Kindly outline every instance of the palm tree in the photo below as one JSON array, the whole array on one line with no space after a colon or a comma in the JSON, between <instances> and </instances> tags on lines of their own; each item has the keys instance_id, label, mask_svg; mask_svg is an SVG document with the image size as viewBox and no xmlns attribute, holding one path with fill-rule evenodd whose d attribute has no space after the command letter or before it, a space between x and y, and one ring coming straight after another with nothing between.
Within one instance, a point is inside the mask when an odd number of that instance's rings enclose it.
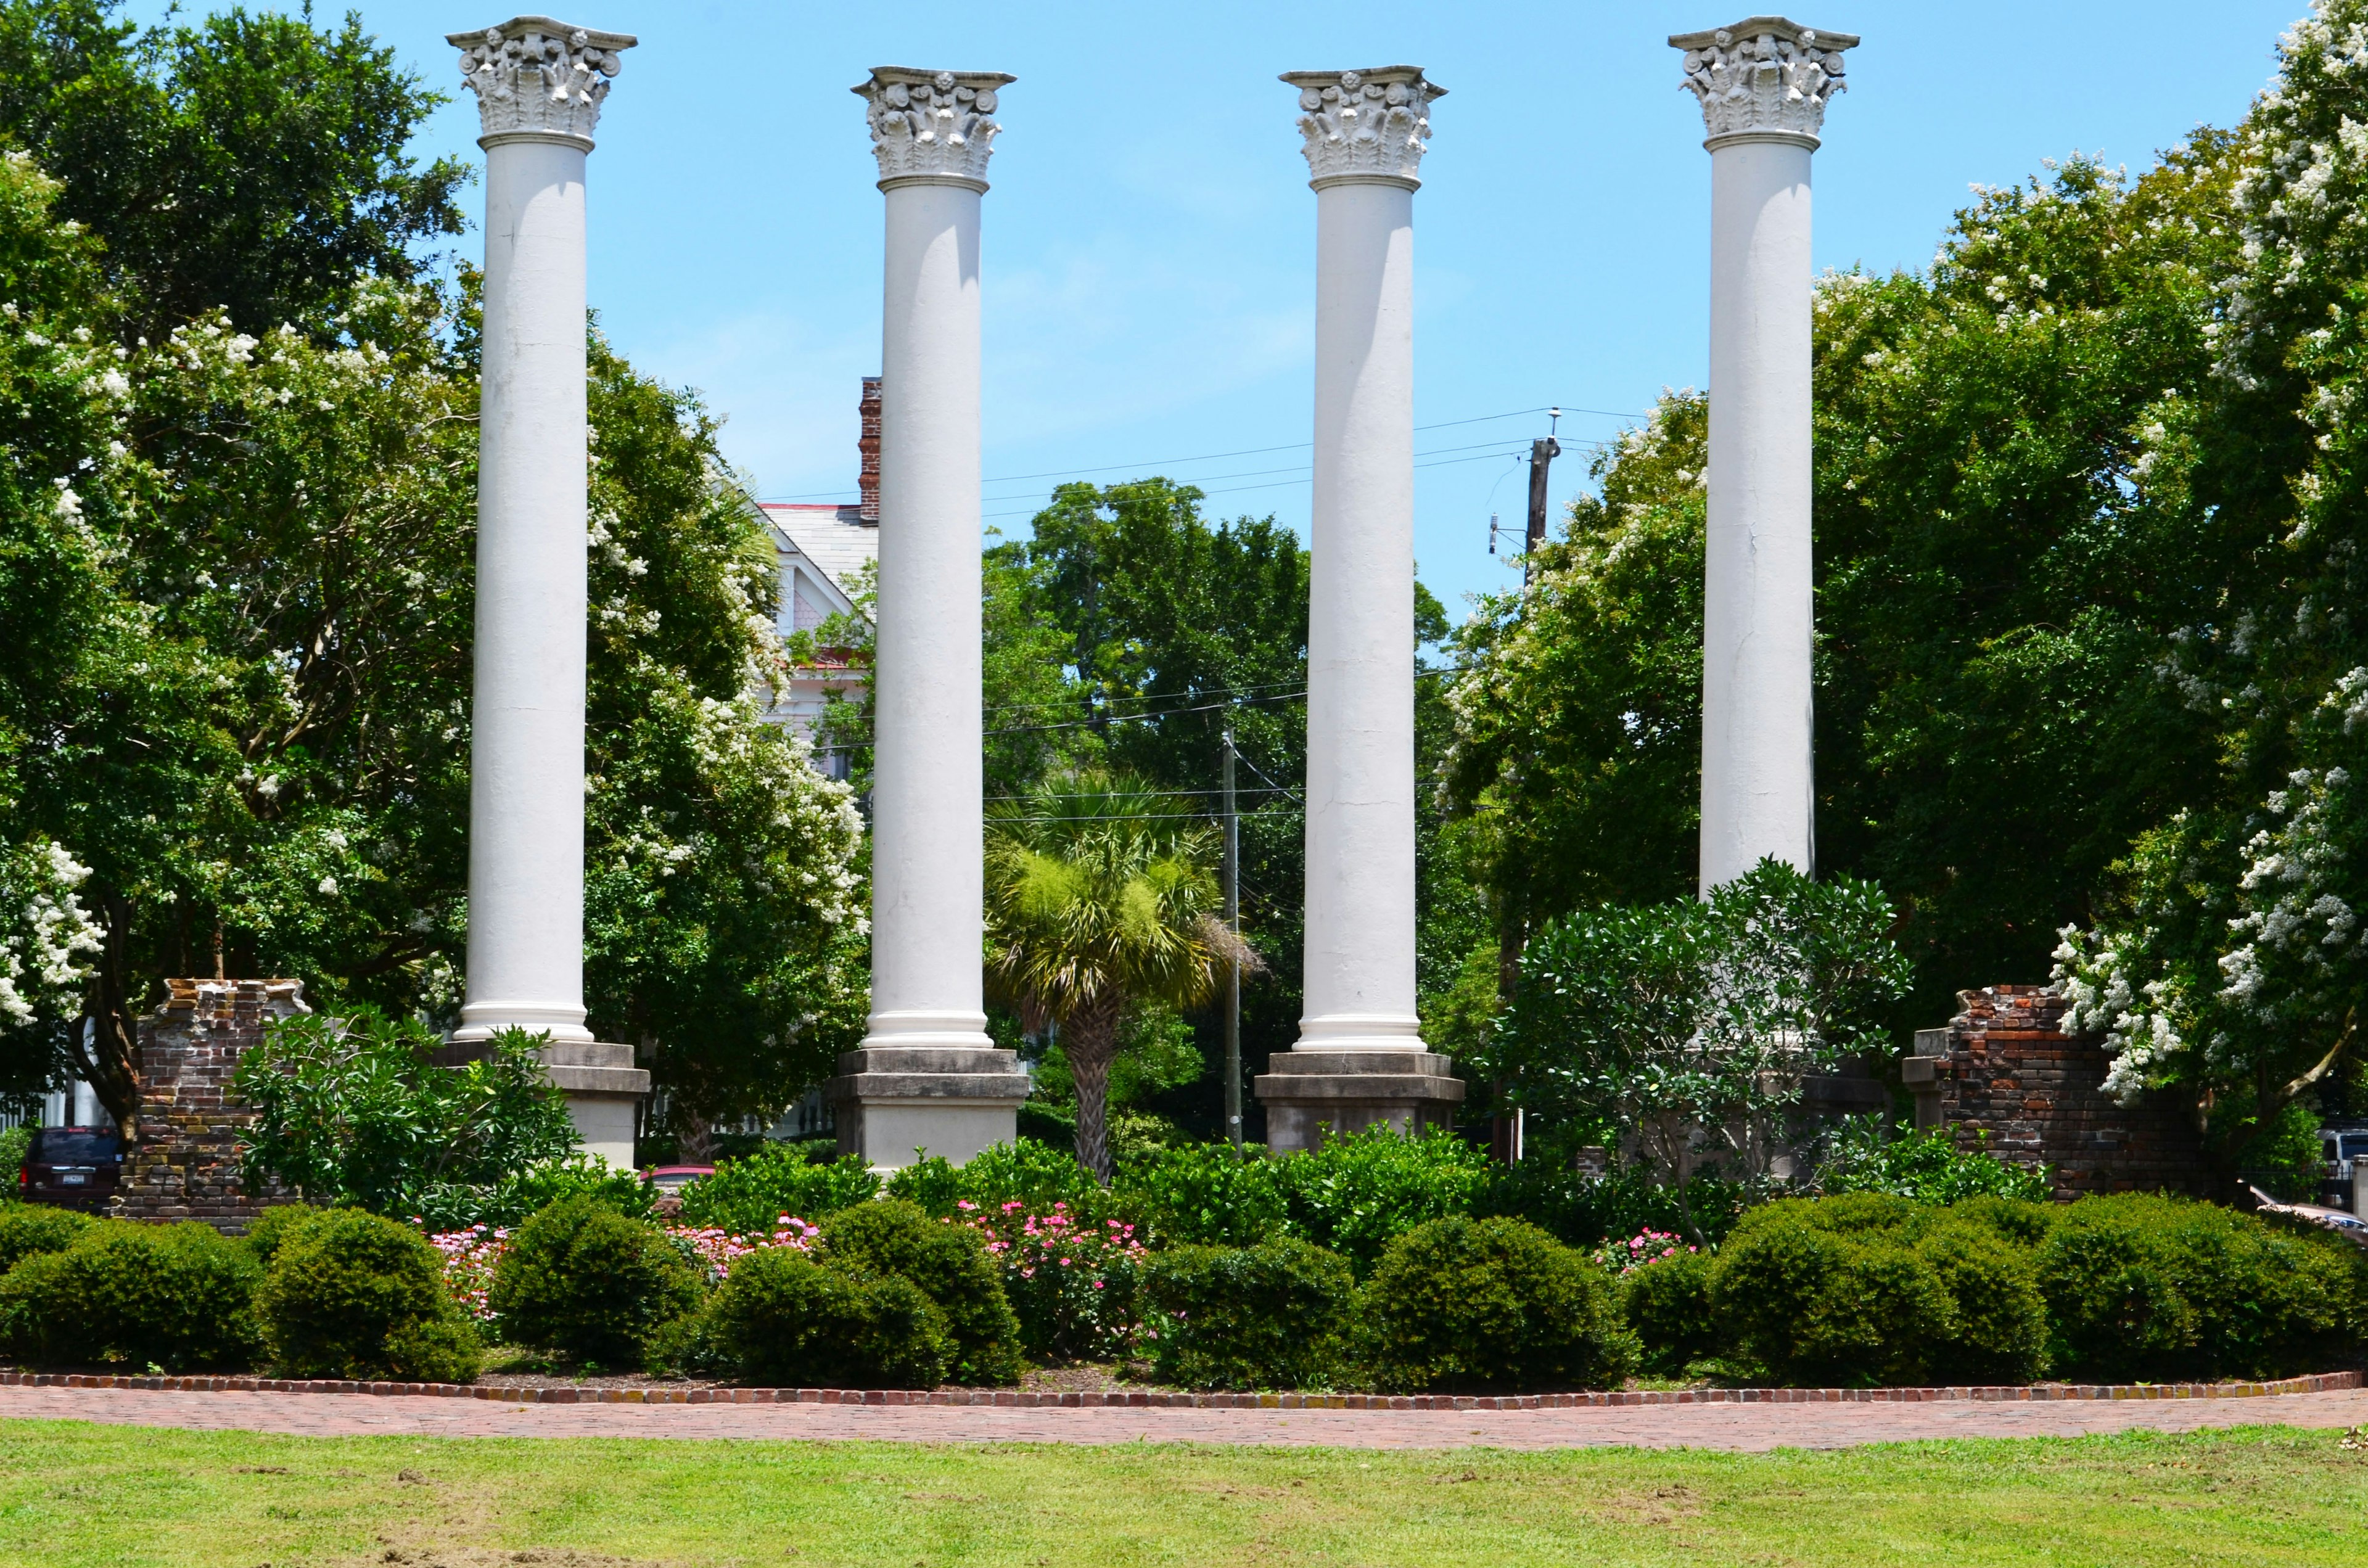
<instances>
[{"instance_id":1,"label":"palm tree","mask_svg":"<svg viewBox=\"0 0 2368 1568\"><path fill-rule=\"evenodd\" d=\"M1249 956L1218 918L1217 831L1185 802L1124 777L1088 771L1040 783L1019 800L1003 803L987 819L985 846L986 980L992 993L1017 1010L1030 1031L1055 1024L1078 1093L1076 1158L1098 1180L1107 1183L1112 1170L1106 1130L1108 1074L1127 1006L1154 1000L1185 1010L1209 999L1227 961Z\"/></svg>"}]
</instances>

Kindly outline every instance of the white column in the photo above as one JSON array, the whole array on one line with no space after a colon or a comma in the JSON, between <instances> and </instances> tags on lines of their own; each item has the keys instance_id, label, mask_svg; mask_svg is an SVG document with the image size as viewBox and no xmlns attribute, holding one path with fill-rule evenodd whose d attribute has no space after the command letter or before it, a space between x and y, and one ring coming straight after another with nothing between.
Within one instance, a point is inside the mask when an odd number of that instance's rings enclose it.
<instances>
[{"instance_id":1,"label":"white column","mask_svg":"<svg viewBox=\"0 0 2368 1568\"><path fill-rule=\"evenodd\" d=\"M524 17L493 28L448 36L479 104L487 162L470 843L470 925L465 1000L452 1044L465 1049L510 1026L552 1037L551 1065L591 1150L631 1163L633 1095L648 1085L624 1049L595 1042L584 1021L582 944L586 631L586 165L601 107L631 38Z\"/></svg>"},{"instance_id":2,"label":"white column","mask_svg":"<svg viewBox=\"0 0 2368 1568\"><path fill-rule=\"evenodd\" d=\"M1258 1082L1272 1148L1312 1147L1326 1125L1341 1131L1386 1119L1405 1128L1431 1119L1462 1091L1420 1040L1416 1011L1413 551L1412 201L1429 131L1428 106L1444 92L1410 66L1285 74L1298 89L1304 148L1318 204L1305 862L1304 1010L1296 1048Z\"/></svg>"},{"instance_id":3,"label":"white column","mask_svg":"<svg viewBox=\"0 0 2368 1568\"><path fill-rule=\"evenodd\" d=\"M864 98L886 208L872 810L872 995L866 1039L834 1082L841 1147L883 1167L905 1165L919 1148L958 1162L1016 1133L1016 1103L1028 1092L1025 1072L985 1034L982 973L983 885L979 223L999 91L1009 75L880 68L853 91Z\"/></svg>"},{"instance_id":4,"label":"white column","mask_svg":"<svg viewBox=\"0 0 2368 1568\"><path fill-rule=\"evenodd\" d=\"M1844 86L1841 52L1859 40L1802 28L1783 18L1756 17L1735 28L1670 38L1684 51L1685 86L1700 98L1713 167L1700 885L1704 893L1770 857L1815 871L1811 373L1811 162L1827 102Z\"/></svg>"}]
</instances>

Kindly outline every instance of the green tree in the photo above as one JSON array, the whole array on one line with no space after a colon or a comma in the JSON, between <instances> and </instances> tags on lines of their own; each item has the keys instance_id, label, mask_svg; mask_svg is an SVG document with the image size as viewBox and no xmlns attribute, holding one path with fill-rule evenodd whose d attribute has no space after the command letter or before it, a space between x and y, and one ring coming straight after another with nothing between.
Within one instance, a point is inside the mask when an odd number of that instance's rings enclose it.
<instances>
[{"instance_id":1,"label":"green tree","mask_svg":"<svg viewBox=\"0 0 2368 1568\"><path fill-rule=\"evenodd\" d=\"M1129 1005L1150 1002L1188 1008L1207 1000L1235 939L1216 917L1215 834L1182 803L1126 776L1095 774L1051 781L989 813L986 846L986 972L990 986L1033 1028L1055 1026L1076 1094L1078 1163L1106 1184L1110 1174L1106 1116L1110 1068Z\"/></svg>"},{"instance_id":2,"label":"green tree","mask_svg":"<svg viewBox=\"0 0 2368 1568\"><path fill-rule=\"evenodd\" d=\"M124 305L119 326L127 344L223 310L237 327L258 335L286 322L331 338L350 290L368 277L408 282L424 270L419 244L463 232L455 195L470 173L461 161L441 158L423 168L404 152L411 136L444 97L427 90L348 14L337 28L316 28L309 18L232 8L193 25L176 21L143 29L121 18L120 0L8 0L0 6L0 131L66 183L59 210L103 239L102 271Z\"/></svg>"}]
</instances>

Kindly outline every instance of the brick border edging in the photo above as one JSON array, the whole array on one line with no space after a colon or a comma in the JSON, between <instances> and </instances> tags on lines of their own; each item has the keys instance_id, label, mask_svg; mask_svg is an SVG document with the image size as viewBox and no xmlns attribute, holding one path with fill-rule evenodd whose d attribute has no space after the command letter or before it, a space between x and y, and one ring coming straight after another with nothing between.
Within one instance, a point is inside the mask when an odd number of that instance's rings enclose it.
<instances>
[{"instance_id":1,"label":"brick border edging","mask_svg":"<svg viewBox=\"0 0 2368 1568\"><path fill-rule=\"evenodd\" d=\"M2051 1384L1918 1388L1829 1389L1753 1388L1584 1392L1495 1396L1286 1393L1181 1393L1137 1392L1042 1392L1003 1389L919 1390L570 1388L500 1385L280 1380L239 1376L140 1376L0 1372L0 1386L186 1392L328 1393L472 1399L512 1403L758 1404L780 1403L983 1406L1011 1408L1145 1408L1437 1411L1495 1411L1706 1404L1996 1403L2244 1398L2355 1390L2362 1387L2362 1373L2347 1371L2263 1381L2096 1385Z\"/></svg>"}]
</instances>

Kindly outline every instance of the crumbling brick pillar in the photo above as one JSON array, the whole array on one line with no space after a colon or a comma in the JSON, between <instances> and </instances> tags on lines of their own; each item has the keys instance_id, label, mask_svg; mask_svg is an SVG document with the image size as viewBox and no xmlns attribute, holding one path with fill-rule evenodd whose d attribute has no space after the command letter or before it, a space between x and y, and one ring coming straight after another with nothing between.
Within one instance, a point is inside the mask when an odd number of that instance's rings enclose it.
<instances>
[{"instance_id":1,"label":"crumbling brick pillar","mask_svg":"<svg viewBox=\"0 0 2368 1568\"><path fill-rule=\"evenodd\" d=\"M2065 1001L2046 986L2004 985L1960 993L1961 1011L1944 1029L1918 1030L1913 1053L1902 1063L1904 1083L1916 1098L1918 1127L1952 1127L1961 1147L1972 1148L1986 1131L1987 1150L2004 1159L2054 1166L2054 1196L2067 1200L2082 1194L2127 1190L2176 1191L2204 1195L2211 1189L2199 1134L2185 1109L2168 1096L2150 1094L2136 1105L2123 1106L2101 1090L2110 1060L2098 1043L2069 1035L2062 1028Z\"/></svg>"},{"instance_id":2,"label":"crumbling brick pillar","mask_svg":"<svg viewBox=\"0 0 2368 1568\"><path fill-rule=\"evenodd\" d=\"M232 1096L231 1079L244 1053L260 1041L267 1022L310 1010L302 999L302 982L283 979L227 981L173 979L165 982L168 995L154 1015L138 1021L138 1074L142 1140L126 1152L117 1195L108 1212L116 1217L165 1221L199 1219L230 1234L241 1234L262 1208L291 1198L277 1188L252 1194L242 1186L237 1138L254 1114Z\"/></svg>"}]
</instances>

